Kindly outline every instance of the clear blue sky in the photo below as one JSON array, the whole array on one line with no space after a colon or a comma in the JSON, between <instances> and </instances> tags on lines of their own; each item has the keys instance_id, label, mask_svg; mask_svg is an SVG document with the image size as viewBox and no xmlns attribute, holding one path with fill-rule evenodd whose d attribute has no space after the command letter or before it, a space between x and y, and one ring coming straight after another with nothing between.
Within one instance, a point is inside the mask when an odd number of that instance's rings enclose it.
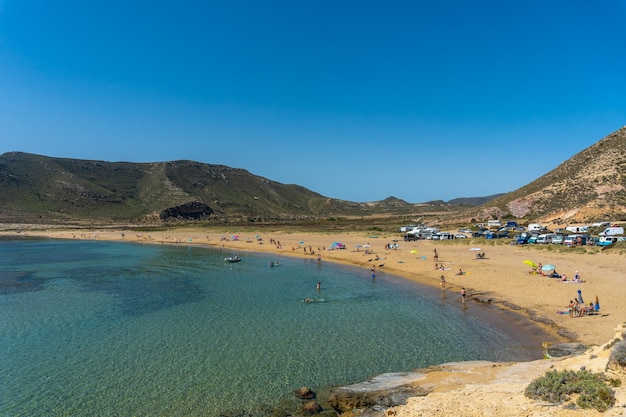
<instances>
[{"instance_id":1,"label":"clear blue sky","mask_svg":"<svg viewBox=\"0 0 626 417\"><path fill-rule=\"evenodd\" d=\"M298 184L329 197L355 201L377 201L392 195L413 203L512 191L541 176L626 123L626 1L380 1L356 0L170 1L0 0L0 152L20 151L50 156L111 161L150 162L186 159L241 168L278 182Z\"/></svg>"}]
</instances>

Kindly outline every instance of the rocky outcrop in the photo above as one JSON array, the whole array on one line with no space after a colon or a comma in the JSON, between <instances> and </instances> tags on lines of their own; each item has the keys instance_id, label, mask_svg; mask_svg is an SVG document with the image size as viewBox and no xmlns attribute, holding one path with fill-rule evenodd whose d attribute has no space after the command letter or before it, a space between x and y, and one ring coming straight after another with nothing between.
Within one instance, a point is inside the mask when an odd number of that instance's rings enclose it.
<instances>
[{"instance_id":1,"label":"rocky outcrop","mask_svg":"<svg viewBox=\"0 0 626 417\"><path fill-rule=\"evenodd\" d=\"M580 343L571 342L573 343L563 343L556 345L547 347L547 354L551 357L561 357L577 355L581 355L585 353L588 348Z\"/></svg>"},{"instance_id":2,"label":"rocky outcrop","mask_svg":"<svg viewBox=\"0 0 626 417\"><path fill-rule=\"evenodd\" d=\"M331 392L329 398L330 405L342 416L353 416L358 409L358 416L378 417L386 416L385 411L391 408L406 405L410 397L425 397L435 390L460 388L466 384L478 383L488 380L496 380L495 374L505 375L516 372L506 370L515 367L522 369L535 367L539 369L548 369L551 364L547 361L539 361L515 364L497 363L485 361L448 363L413 372L382 374L364 382L342 387L334 388ZM547 347L548 354L554 358L570 357L587 353L587 348L579 343L563 343Z\"/></svg>"},{"instance_id":3,"label":"rocky outcrop","mask_svg":"<svg viewBox=\"0 0 626 417\"><path fill-rule=\"evenodd\" d=\"M355 384L347 386L334 388L331 392L329 398L329 403L335 410L341 414L357 410L375 412L391 407L405 404L408 398L418 396L428 395L428 389L414 385L416 382L424 378L424 374L419 372L405 372L403 373L391 373L379 375L365 382Z\"/></svg>"},{"instance_id":4,"label":"rocky outcrop","mask_svg":"<svg viewBox=\"0 0 626 417\"><path fill-rule=\"evenodd\" d=\"M197 220L207 218L213 214L213 210L207 205L201 202L193 201L178 206L165 209L160 214L160 219L165 220L172 218L186 220Z\"/></svg>"}]
</instances>

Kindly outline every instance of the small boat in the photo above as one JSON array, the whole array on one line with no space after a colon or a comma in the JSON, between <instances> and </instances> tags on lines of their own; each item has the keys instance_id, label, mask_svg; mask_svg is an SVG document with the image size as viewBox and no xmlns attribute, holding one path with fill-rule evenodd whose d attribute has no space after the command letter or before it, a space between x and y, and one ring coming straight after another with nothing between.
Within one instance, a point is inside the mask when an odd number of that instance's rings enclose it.
<instances>
[{"instance_id":1,"label":"small boat","mask_svg":"<svg viewBox=\"0 0 626 417\"><path fill-rule=\"evenodd\" d=\"M233 256L232 256L224 258L224 261L232 263L241 261L241 258L237 255Z\"/></svg>"}]
</instances>

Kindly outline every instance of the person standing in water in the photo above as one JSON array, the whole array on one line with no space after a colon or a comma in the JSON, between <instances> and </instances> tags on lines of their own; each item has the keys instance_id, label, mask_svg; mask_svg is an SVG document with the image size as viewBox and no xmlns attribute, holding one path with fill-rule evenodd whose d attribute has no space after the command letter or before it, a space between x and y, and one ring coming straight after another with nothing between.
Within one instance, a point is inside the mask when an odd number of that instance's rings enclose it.
<instances>
[{"instance_id":1,"label":"person standing in water","mask_svg":"<svg viewBox=\"0 0 626 417\"><path fill-rule=\"evenodd\" d=\"M462 302L465 303L466 299L466 289L463 287L461 291Z\"/></svg>"},{"instance_id":2,"label":"person standing in water","mask_svg":"<svg viewBox=\"0 0 626 417\"><path fill-rule=\"evenodd\" d=\"M316 286L316 290L319 292L321 289L321 282L318 282Z\"/></svg>"},{"instance_id":3,"label":"person standing in water","mask_svg":"<svg viewBox=\"0 0 626 417\"><path fill-rule=\"evenodd\" d=\"M444 275L441 275L440 279L441 287L442 290L445 290L446 284L446 280Z\"/></svg>"}]
</instances>

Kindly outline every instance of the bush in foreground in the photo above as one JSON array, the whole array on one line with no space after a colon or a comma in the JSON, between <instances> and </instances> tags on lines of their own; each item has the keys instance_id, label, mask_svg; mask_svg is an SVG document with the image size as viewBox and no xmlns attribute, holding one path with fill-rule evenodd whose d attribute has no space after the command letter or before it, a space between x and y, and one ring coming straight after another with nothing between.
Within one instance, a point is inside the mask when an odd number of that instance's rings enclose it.
<instances>
[{"instance_id":1,"label":"bush in foreground","mask_svg":"<svg viewBox=\"0 0 626 417\"><path fill-rule=\"evenodd\" d=\"M615 404L614 392L607 384L603 377L585 370L581 370L577 372L571 371L559 371L553 370L547 371L545 375L534 380L529 384L525 391L525 395L530 398L555 403L559 403L570 400L572 395L577 395L575 402L577 406L586 409L593 408L602 412L607 410Z\"/></svg>"}]
</instances>

